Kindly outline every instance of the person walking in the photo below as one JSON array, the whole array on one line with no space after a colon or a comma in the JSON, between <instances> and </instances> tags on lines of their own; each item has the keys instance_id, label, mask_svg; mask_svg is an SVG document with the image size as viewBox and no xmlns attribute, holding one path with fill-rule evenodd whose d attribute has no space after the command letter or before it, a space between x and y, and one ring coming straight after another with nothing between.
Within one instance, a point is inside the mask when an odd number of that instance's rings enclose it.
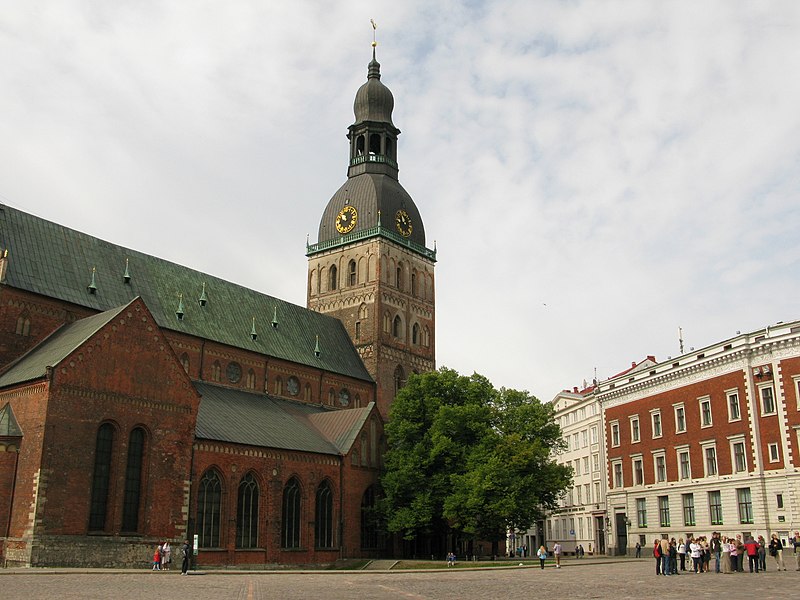
<instances>
[{"instance_id":1,"label":"person walking","mask_svg":"<svg viewBox=\"0 0 800 600\"><path fill-rule=\"evenodd\" d=\"M800 571L800 531L794 531L794 537L792 543L796 564L796 571Z\"/></svg>"},{"instance_id":2,"label":"person walking","mask_svg":"<svg viewBox=\"0 0 800 600\"><path fill-rule=\"evenodd\" d=\"M188 575L191 548L188 540L184 540L184 541L181 547L182 564L181 569L181 575Z\"/></svg>"},{"instance_id":3,"label":"person walking","mask_svg":"<svg viewBox=\"0 0 800 600\"><path fill-rule=\"evenodd\" d=\"M545 563L547 556L547 552L544 546L543 545L538 549L537 554L538 559L539 557L540 564L540 568L543 570L545 567Z\"/></svg>"},{"instance_id":4,"label":"person walking","mask_svg":"<svg viewBox=\"0 0 800 600\"><path fill-rule=\"evenodd\" d=\"M641 543L637 541L635 547L635 558L641 558Z\"/></svg>"},{"instance_id":5,"label":"person walking","mask_svg":"<svg viewBox=\"0 0 800 600\"><path fill-rule=\"evenodd\" d=\"M153 564L152 571L161 571L161 547L159 544L155 549L153 557Z\"/></svg>"},{"instance_id":6,"label":"person walking","mask_svg":"<svg viewBox=\"0 0 800 600\"><path fill-rule=\"evenodd\" d=\"M556 568L562 568L560 563L562 552L562 547L560 543L556 542L553 548L553 552L556 564Z\"/></svg>"},{"instance_id":7,"label":"person walking","mask_svg":"<svg viewBox=\"0 0 800 600\"><path fill-rule=\"evenodd\" d=\"M783 546L781 541L775 533L773 533L769 545L769 554L775 558L778 572L781 570L786 571L783 556Z\"/></svg>"}]
</instances>

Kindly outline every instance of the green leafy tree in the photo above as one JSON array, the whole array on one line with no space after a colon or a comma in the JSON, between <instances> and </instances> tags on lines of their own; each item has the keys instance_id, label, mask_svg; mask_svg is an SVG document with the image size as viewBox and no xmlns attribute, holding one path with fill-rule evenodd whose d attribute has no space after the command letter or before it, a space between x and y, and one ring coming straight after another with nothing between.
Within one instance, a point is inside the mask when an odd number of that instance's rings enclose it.
<instances>
[{"instance_id":1,"label":"green leafy tree","mask_svg":"<svg viewBox=\"0 0 800 600\"><path fill-rule=\"evenodd\" d=\"M394 401L386 429L389 448L382 482L385 495L383 505L389 530L400 533L407 539L426 534L456 533L493 542L493 552L509 527L527 528L549 508L555 507L557 499L571 483L571 469L553 463L551 450L561 446L560 429L553 419L552 407L543 404L526 392L504 389L497 391L486 378L477 374L467 377L442 367L439 371L411 377Z\"/></svg>"}]
</instances>

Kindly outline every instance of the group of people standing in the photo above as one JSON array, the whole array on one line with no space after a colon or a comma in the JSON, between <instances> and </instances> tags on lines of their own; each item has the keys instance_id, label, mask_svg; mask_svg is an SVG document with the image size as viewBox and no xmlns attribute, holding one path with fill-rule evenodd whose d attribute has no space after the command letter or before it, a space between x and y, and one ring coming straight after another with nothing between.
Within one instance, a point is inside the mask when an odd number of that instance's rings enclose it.
<instances>
[{"instance_id":1,"label":"group of people standing","mask_svg":"<svg viewBox=\"0 0 800 600\"><path fill-rule=\"evenodd\" d=\"M773 533L769 542L759 535L757 539L750 537L743 541L741 534L734 537L723 536L718 532L714 532L709 540L704 536L690 538L685 541L681 538L654 540L653 555L656 561L656 574L668 576L687 570L687 558L691 560L688 569L694 573L710 572L711 557L715 558L715 573L732 573L744 571L745 562L749 562L749 572L754 573L766 571L767 553L775 559L777 570L787 571L783 556L784 547L777 534ZM789 543L794 552L797 570L800 571L800 532L795 532L794 538Z\"/></svg>"},{"instance_id":2,"label":"group of people standing","mask_svg":"<svg viewBox=\"0 0 800 600\"><path fill-rule=\"evenodd\" d=\"M153 557L152 567L152 571L170 570L172 561L172 549L168 540L163 543L156 546ZM185 540L180 549L182 560L181 575L187 575L188 573L191 551L191 547L187 539Z\"/></svg>"}]
</instances>

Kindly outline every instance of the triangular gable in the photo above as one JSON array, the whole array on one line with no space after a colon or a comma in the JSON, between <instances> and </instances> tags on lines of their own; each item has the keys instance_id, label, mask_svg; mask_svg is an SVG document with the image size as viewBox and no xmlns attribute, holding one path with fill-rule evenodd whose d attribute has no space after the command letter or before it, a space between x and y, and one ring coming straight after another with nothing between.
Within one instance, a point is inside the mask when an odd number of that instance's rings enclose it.
<instances>
[{"instance_id":1,"label":"triangular gable","mask_svg":"<svg viewBox=\"0 0 800 600\"><path fill-rule=\"evenodd\" d=\"M64 325L12 364L0 377L0 387L12 385L42 378L46 376L48 368L56 366L93 335L129 306L138 299L135 299L128 304Z\"/></svg>"},{"instance_id":2,"label":"triangular gable","mask_svg":"<svg viewBox=\"0 0 800 600\"><path fill-rule=\"evenodd\" d=\"M367 407L318 413L309 415L308 419L322 435L337 447L342 454L347 454L350 450L374 409L376 403L370 402Z\"/></svg>"},{"instance_id":3,"label":"triangular gable","mask_svg":"<svg viewBox=\"0 0 800 600\"><path fill-rule=\"evenodd\" d=\"M22 437L23 433L16 420L12 409L9 403L7 403L0 411L0 437Z\"/></svg>"}]
</instances>

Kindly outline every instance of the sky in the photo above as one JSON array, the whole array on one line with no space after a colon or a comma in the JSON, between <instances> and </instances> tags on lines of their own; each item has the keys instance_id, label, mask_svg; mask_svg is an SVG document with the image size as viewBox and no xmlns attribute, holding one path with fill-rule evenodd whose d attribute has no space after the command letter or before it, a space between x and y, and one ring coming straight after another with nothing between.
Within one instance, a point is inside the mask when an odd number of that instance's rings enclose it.
<instances>
[{"instance_id":1,"label":"sky","mask_svg":"<svg viewBox=\"0 0 800 600\"><path fill-rule=\"evenodd\" d=\"M800 1L496 1L176 1L0 0L0 202L72 228L305 306L307 272L306 241L316 242L319 220L329 199L345 180L355 92L366 79L375 19L382 80L394 94L400 180L422 213L429 247L436 246L436 365L487 376L497 387L525 389L547 402L559 391L611 376L651 354L659 361L680 355L679 327L688 352L778 322L800 320Z\"/></svg>"}]
</instances>

